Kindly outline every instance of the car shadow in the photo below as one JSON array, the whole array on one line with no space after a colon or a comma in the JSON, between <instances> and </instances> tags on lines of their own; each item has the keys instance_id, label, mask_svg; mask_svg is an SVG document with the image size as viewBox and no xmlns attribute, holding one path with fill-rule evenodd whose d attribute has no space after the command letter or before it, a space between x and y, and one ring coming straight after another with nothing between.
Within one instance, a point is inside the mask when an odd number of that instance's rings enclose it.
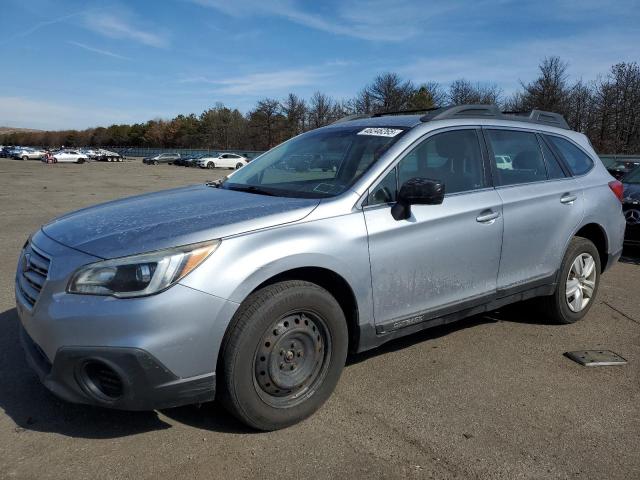
<instances>
[{"instance_id":1,"label":"car shadow","mask_svg":"<svg viewBox=\"0 0 640 480\"><path fill-rule=\"evenodd\" d=\"M71 437L95 439L115 438L171 428L171 424L163 420L156 411L140 412L130 412L70 403L57 398L44 387L26 362L19 340L17 311L13 308L0 314L0 320L4 333L0 341L0 376L3 380L3 386L0 390L0 407L14 421L16 433L26 430L56 433ZM407 348L418 343L436 339L454 332L484 324L504 321L522 323L547 324L544 318L530 308L525 308L521 305L514 305L480 315L473 316L450 324L427 329L423 331L393 340L377 348L362 353L349 355L346 366L357 364L371 358ZM224 410L218 402L210 402L200 405L193 405L161 410L162 415L182 424L205 430L236 434L259 433L245 426Z\"/></svg>"},{"instance_id":2,"label":"car shadow","mask_svg":"<svg viewBox=\"0 0 640 480\"><path fill-rule=\"evenodd\" d=\"M444 325L426 329L422 331L392 340L374 349L359 353L348 355L347 366L359 363L373 357L401 350L423 342L433 340L450 334L454 332L476 327L483 324L504 322L530 324L547 326L553 323L540 312L533 301L526 301L509 305L486 313L473 316Z\"/></svg>"},{"instance_id":3,"label":"car shadow","mask_svg":"<svg viewBox=\"0 0 640 480\"><path fill-rule=\"evenodd\" d=\"M624 248L621 258L618 260L623 263L635 265L640 265L640 247L628 246Z\"/></svg>"},{"instance_id":4,"label":"car shadow","mask_svg":"<svg viewBox=\"0 0 640 480\"><path fill-rule=\"evenodd\" d=\"M64 436L93 439L105 439L121 437L171 428L171 424L163 420L156 411L136 412L122 411L71 403L58 399L45 388L28 365L19 342L18 320L16 308L0 313L0 322L3 332L0 342L0 376L2 383L0 390L0 407L15 423L15 432L19 433L25 430L56 433ZM162 414L174 420L199 428L224 432L243 433L248 431L236 420L224 411L216 402L201 406L191 406L162 410Z\"/></svg>"}]
</instances>

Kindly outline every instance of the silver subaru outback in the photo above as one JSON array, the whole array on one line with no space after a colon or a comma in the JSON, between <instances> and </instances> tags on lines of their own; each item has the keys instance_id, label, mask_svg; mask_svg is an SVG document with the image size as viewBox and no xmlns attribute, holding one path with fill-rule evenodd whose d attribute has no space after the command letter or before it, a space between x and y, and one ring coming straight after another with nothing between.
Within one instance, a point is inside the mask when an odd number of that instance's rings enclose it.
<instances>
[{"instance_id":1,"label":"silver subaru outback","mask_svg":"<svg viewBox=\"0 0 640 480\"><path fill-rule=\"evenodd\" d=\"M293 138L266 153L221 181L127 198L70 213L48 223L30 237L21 253L15 280L16 303L21 323L21 340L28 359L46 387L67 401L131 410L156 409L220 399L231 413L255 429L271 430L286 427L314 413L333 392L349 352L361 352L398 337L533 297L549 320L568 324L583 318L594 302L601 275L620 257L625 225L621 207L622 186L608 174L585 136L570 130L561 115L540 111L506 115L493 106L474 105L443 108L418 114L392 114L352 117Z\"/></svg>"}]
</instances>

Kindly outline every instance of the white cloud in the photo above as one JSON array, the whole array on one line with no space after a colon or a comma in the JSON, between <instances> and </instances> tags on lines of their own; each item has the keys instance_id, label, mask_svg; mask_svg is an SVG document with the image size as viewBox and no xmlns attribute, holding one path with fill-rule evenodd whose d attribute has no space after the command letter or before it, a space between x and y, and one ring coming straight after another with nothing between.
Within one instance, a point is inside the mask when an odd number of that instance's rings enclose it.
<instances>
[{"instance_id":1,"label":"white cloud","mask_svg":"<svg viewBox=\"0 0 640 480\"><path fill-rule=\"evenodd\" d=\"M0 43L0 45L4 45L9 43L17 39L24 38L30 35L43 28L60 23L64 22L78 16L85 14L88 11L81 11L58 17L49 20L35 23L29 27L21 30L17 33L9 37Z\"/></svg>"},{"instance_id":2,"label":"white cloud","mask_svg":"<svg viewBox=\"0 0 640 480\"><path fill-rule=\"evenodd\" d=\"M222 0L192 0L193 2L206 7L211 7L228 15L239 18L257 15L279 17L310 28L334 34L370 40L399 42L415 36L425 29L428 20L459 7L452 6L448 3L441 5L430 5L426 8L423 4L401 0L393 2L378 0L365 2L360 0L345 0L329 15L305 11L295 0L236 0L232 1Z\"/></svg>"},{"instance_id":3,"label":"white cloud","mask_svg":"<svg viewBox=\"0 0 640 480\"><path fill-rule=\"evenodd\" d=\"M63 104L22 97L0 97L0 125L29 128L56 130L74 128L88 128L89 126L108 125L115 123L128 123L157 117L157 112L144 112L128 110L118 110L88 106Z\"/></svg>"},{"instance_id":4,"label":"white cloud","mask_svg":"<svg viewBox=\"0 0 640 480\"><path fill-rule=\"evenodd\" d=\"M163 48L169 46L169 40L165 34L146 30L139 26L132 23L127 13L123 11L116 13L112 13L101 11L93 11L85 14L84 19L84 23L85 27L98 34L112 38L128 40L143 44L149 46L159 48Z\"/></svg>"},{"instance_id":5,"label":"white cloud","mask_svg":"<svg viewBox=\"0 0 640 480\"><path fill-rule=\"evenodd\" d=\"M640 32L627 32L617 29L604 29L571 36L518 42L495 49L473 49L464 54L422 57L395 69L399 73L407 76L417 82L434 81L446 84L458 78L495 83L509 93L519 88L519 80L527 82L536 77L538 72L537 66L544 57L557 56L569 63L568 72L572 79L595 80L600 74L606 74L613 63L637 61L637 46L640 42Z\"/></svg>"},{"instance_id":6,"label":"white cloud","mask_svg":"<svg viewBox=\"0 0 640 480\"><path fill-rule=\"evenodd\" d=\"M225 95L259 95L276 93L281 94L289 88L320 85L322 80L334 74L326 69L308 68L301 68L297 69L287 69L270 72L259 72L247 74L239 74L230 78L226 76L220 78L210 77L200 75L182 78L179 83L207 84L216 86L211 93Z\"/></svg>"},{"instance_id":7,"label":"white cloud","mask_svg":"<svg viewBox=\"0 0 640 480\"><path fill-rule=\"evenodd\" d=\"M79 42L73 41L69 41L66 43L73 45L90 52L96 53L101 55L119 59L124 60L131 60L130 58L120 55L110 51L96 48Z\"/></svg>"}]
</instances>

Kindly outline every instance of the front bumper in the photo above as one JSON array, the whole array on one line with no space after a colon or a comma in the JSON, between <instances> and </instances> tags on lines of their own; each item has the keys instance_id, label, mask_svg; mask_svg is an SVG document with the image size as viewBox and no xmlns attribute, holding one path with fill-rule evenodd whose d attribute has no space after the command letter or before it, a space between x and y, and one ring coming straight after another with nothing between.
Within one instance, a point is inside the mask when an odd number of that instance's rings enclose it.
<instances>
[{"instance_id":1,"label":"front bumper","mask_svg":"<svg viewBox=\"0 0 640 480\"><path fill-rule=\"evenodd\" d=\"M27 361L37 374L44 386L57 396L67 401L125 410L154 410L210 401L215 398L215 373L207 374L192 378L182 379L177 377L147 352L136 348L112 347L62 347L58 351L52 365L42 350L29 336L23 328L20 328L20 339ZM106 379L95 374L86 366L102 366L109 374ZM102 385L107 381L107 391Z\"/></svg>"},{"instance_id":2,"label":"front bumper","mask_svg":"<svg viewBox=\"0 0 640 480\"><path fill-rule=\"evenodd\" d=\"M219 345L227 323L237 308L237 304L179 284L157 295L132 299L66 294L65 289L69 276L81 265L93 262L95 258L55 242L40 231L31 239L37 250L51 258L46 281L34 304L25 301L18 284L20 267L16 276L16 307L23 331L22 342L29 361L46 387L62 398L70 401L123 409L142 410L168 407L212 400L215 392L215 371ZM91 362L109 370L121 384L121 394L112 397L101 395L86 378L86 365Z\"/></svg>"}]
</instances>

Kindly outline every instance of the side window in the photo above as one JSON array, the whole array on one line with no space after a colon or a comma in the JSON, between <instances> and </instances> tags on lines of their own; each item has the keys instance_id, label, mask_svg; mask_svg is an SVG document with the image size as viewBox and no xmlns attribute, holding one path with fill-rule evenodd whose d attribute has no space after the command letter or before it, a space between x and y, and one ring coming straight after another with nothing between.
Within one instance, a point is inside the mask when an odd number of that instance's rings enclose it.
<instances>
[{"instance_id":1,"label":"side window","mask_svg":"<svg viewBox=\"0 0 640 480\"><path fill-rule=\"evenodd\" d=\"M393 202L396 200L397 190L397 169L393 168L385 177L369 194L367 201L367 205L375 205Z\"/></svg>"},{"instance_id":2,"label":"side window","mask_svg":"<svg viewBox=\"0 0 640 480\"><path fill-rule=\"evenodd\" d=\"M593 161L581 150L569 141L559 137L549 135L545 137L558 149L569 169L573 175L581 175L586 173L593 167Z\"/></svg>"},{"instance_id":3,"label":"side window","mask_svg":"<svg viewBox=\"0 0 640 480\"><path fill-rule=\"evenodd\" d=\"M546 143L541 138L541 145L543 153L544 158L547 166L547 171L549 179L565 178L566 176L560 165L558 160L555 155Z\"/></svg>"},{"instance_id":4,"label":"side window","mask_svg":"<svg viewBox=\"0 0 640 480\"><path fill-rule=\"evenodd\" d=\"M486 130L488 140L492 149L499 183L501 185L513 185L547 180L547 174L544 161L536 135L529 132L505 130L490 130Z\"/></svg>"},{"instance_id":5,"label":"side window","mask_svg":"<svg viewBox=\"0 0 640 480\"><path fill-rule=\"evenodd\" d=\"M465 129L445 132L430 137L416 147L398 163L398 182L400 186L409 179L416 177L428 178L444 182L446 194L475 190L484 187L483 164L479 141L475 129Z\"/></svg>"}]
</instances>

